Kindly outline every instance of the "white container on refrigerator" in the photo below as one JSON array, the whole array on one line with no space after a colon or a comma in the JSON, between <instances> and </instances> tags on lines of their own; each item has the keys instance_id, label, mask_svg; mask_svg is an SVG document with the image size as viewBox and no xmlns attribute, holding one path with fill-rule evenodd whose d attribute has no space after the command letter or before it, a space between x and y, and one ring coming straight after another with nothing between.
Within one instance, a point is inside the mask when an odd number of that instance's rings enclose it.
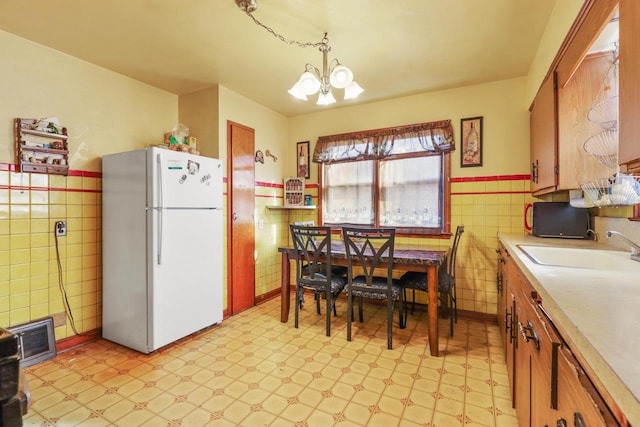
<instances>
[{"instance_id":1,"label":"white container on refrigerator","mask_svg":"<svg viewBox=\"0 0 640 427\"><path fill-rule=\"evenodd\" d=\"M222 321L223 301L222 278L223 235L222 222L222 168L219 160L156 148L107 155L102 158L103 188L103 319L102 332L104 338L144 353L148 353L199 330Z\"/></svg>"}]
</instances>

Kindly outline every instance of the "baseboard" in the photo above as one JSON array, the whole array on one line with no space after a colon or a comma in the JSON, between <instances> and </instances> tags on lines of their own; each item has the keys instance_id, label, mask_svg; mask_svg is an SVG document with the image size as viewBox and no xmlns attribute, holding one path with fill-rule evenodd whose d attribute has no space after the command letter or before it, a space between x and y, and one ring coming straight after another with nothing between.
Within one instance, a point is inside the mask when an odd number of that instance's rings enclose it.
<instances>
[{"instance_id":1,"label":"baseboard","mask_svg":"<svg viewBox=\"0 0 640 427\"><path fill-rule=\"evenodd\" d=\"M493 324L497 325L498 321L497 314L493 314L470 311L458 309L458 317L468 320L481 322Z\"/></svg>"},{"instance_id":2,"label":"baseboard","mask_svg":"<svg viewBox=\"0 0 640 427\"><path fill-rule=\"evenodd\" d=\"M96 329L81 333L83 335L77 335L69 337L56 341L56 348L57 352L60 352L68 350L79 345L94 341L98 339L102 336L101 328Z\"/></svg>"},{"instance_id":3,"label":"baseboard","mask_svg":"<svg viewBox=\"0 0 640 427\"><path fill-rule=\"evenodd\" d=\"M281 294L281 290L282 289L278 288L263 294L255 297L254 302L255 305L259 305L270 300L280 296ZM294 287L292 293L296 291Z\"/></svg>"},{"instance_id":4,"label":"baseboard","mask_svg":"<svg viewBox=\"0 0 640 427\"><path fill-rule=\"evenodd\" d=\"M486 313L457 309L458 317L467 320L498 325L498 321L497 314ZM416 303L416 309L427 311L427 304ZM386 304L383 300L373 299L368 301L368 303L381 304ZM265 299L263 302L280 295L280 291L279 289L270 297ZM346 295L342 292L338 298L341 299L346 299ZM295 294L295 286L291 286L291 294ZM305 291L305 293L310 293L309 291Z\"/></svg>"}]
</instances>

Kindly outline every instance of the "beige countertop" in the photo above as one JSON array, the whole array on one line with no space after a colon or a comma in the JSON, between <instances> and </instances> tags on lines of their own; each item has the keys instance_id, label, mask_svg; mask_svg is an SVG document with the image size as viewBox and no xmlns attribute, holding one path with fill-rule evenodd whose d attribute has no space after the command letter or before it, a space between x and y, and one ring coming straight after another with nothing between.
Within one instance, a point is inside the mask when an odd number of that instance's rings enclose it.
<instances>
[{"instance_id":1,"label":"beige countertop","mask_svg":"<svg viewBox=\"0 0 640 427\"><path fill-rule=\"evenodd\" d=\"M640 427L640 316L640 262L630 261L629 270L607 270L540 265L531 260L517 245L532 245L596 249L612 249L603 243L581 240L538 238L532 236L500 233L498 237L527 279L540 295L544 308L574 353L578 353L589 366L588 373L605 387L632 425Z\"/></svg>"}]
</instances>

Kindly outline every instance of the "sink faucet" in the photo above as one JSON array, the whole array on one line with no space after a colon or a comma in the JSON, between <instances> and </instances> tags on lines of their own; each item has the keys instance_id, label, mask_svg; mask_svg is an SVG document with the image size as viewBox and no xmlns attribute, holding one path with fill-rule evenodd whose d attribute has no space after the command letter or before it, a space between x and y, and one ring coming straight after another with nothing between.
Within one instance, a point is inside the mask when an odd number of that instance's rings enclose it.
<instances>
[{"instance_id":1,"label":"sink faucet","mask_svg":"<svg viewBox=\"0 0 640 427\"><path fill-rule=\"evenodd\" d=\"M626 242L631 245L631 259L635 261L640 261L640 246L632 241L628 238L622 234L616 231L610 230L606 232L606 237L610 238L615 235L616 235L620 238Z\"/></svg>"}]
</instances>

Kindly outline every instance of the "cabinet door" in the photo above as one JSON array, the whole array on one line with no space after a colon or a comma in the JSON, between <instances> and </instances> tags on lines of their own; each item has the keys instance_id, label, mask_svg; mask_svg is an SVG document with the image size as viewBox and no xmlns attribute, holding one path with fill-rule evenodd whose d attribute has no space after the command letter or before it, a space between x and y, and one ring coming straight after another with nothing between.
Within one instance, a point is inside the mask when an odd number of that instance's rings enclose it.
<instances>
[{"instance_id":1,"label":"cabinet door","mask_svg":"<svg viewBox=\"0 0 640 427\"><path fill-rule=\"evenodd\" d=\"M589 427L612 426L618 425L600 396L596 391L568 348L564 347L558 350L558 381L557 385L558 399L558 410L555 414L554 423L560 420L565 420L568 425L573 425L577 413Z\"/></svg>"},{"instance_id":2,"label":"cabinet door","mask_svg":"<svg viewBox=\"0 0 640 427\"><path fill-rule=\"evenodd\" d=\"M506 266L505 276L508 284L505 290L505 309L506 313L503 339L505 348L505 357L512 398L512 404L515 408L516 400L515 374L516 372L516 355L517 335L514 335L514 325L516 321L516 308L515 295L513 292L513 288L516 284L515 280L512 276L518 272L510 257L507 256L505 268Z\"/></svg>"},{"instance_id":3,"label":"cabinet door","mask_svg":"<svg viewBox=\"0 0 640 427\"><path fill-rule=\"evenodd\" d=\"M556 106L555 73L551 73L543 83L535 99L531 110L530 119L531 161L531 189L534 194L540 194L555 190L557 183L556 165L557 161L557 141Z\"/></svg>"},{"instance_id":4,"label":"cabinet door","mask_svg":"<svg viewBox=\"0 0 640 427\"><path fill-rule=\"evenodd\" d=\"M528 292L522 295L521 305L526 316L521 322L523 328L518 327L528 338L527 344L531 353L531 426L555 426L555 413L558 406L557 393L557 388L554 382L557 377L556 372L556 360L554 356L562 343L549 321L540 310L537 302L533 297L533 288L529 288Z\"/></svg>"},{"instance_id":5,"label":"cabinet door","mask_svg":"<svg viewBox=\"0 0 640 427\"><path fill-rule=\"evenodd\" d=\"M527 342L525 342L521 334L517 333L515 340L514 371L514 404L519 426L531 426L531 365L532 361L531 354L531 349ZM521 297L516 295L515 300L515 329L527 317L521 304Z\"/></svg>"},{"instance_id":6,"label":"cabinet door","mask_svg":"<svg viewBox=\"0 0 640 427\"><path fill-rule=\"evenodd\" d=\"M503 341L503 348L506 349L506 343L507 339L505 326L507 319L507 278L505 273L506 271L506 255L507 257L506 249L499 243L497 251L497 273L496 277L497 299L497 314L499 330L500 330Z\"/></svg>"},{"instance_id":7,"label":"cabinet door","mask_svg":"<svg viewBox=\"0 0 640 427\"><path fill-rule=\"evenodd\" d=\"M558 90L558 190L575 189L580 188L581 183L598 178L605 178L611 175L616 171L604 165L584 150L584 143L592 136L605 130L594 123L590 122L588 117L592 104L597 97L601 87L613 62L613 53L598 53L585 58L565 87Z\"/></svg>"},{"instance_id":8,"label":"cabinet door","mask_svg":"<svg viewBox=\"0 0 640 427\"><path fill-rule=\"evenodd\" d=\"M619 89L620 93L619 102L619 163L628 165L632 170L640 171L640 129L640 85L638 77L640 73L640 39L636 31L640 26L640 3L636 0L621 0L619 4L620 19L619 24Z\"/></svg>"}]
</instances>

